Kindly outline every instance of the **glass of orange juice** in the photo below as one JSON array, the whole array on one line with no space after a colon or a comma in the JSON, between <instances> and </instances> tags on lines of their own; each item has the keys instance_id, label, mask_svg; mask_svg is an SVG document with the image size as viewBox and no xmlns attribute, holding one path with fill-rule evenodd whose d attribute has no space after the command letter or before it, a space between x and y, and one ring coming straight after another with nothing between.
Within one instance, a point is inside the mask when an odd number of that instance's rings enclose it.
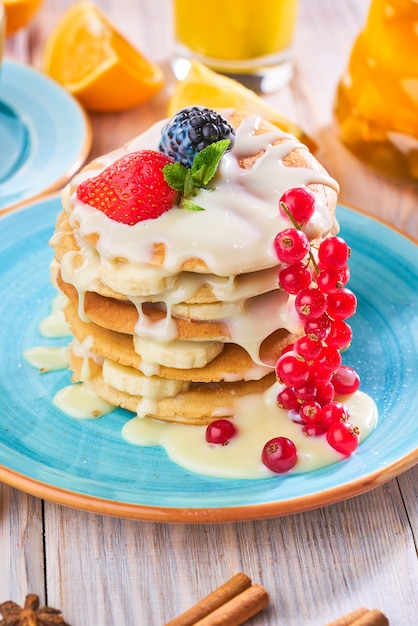
<instances>
[{"instance_id":1,"label":"glass of orange juice","mask_svg":"<svg viewBox=\"0 0 418 626\"><path fill-rule=\"evenodd\" d=\"M173 0L174 23L176 40L176 48L173 66L176 76L181 79L187 71L189 59L193 58L207 65L212 69L228 75L239 80L253 89L267 93L275 90L287 83L292 74L291 47L297 18L298 0L213 0L209 3L192 0Z\"/></svg>"},{"instance_id":2,"label":"glass of orange juice","mask_svg":"<svg viewBox=\"0 0 418 626\"><path fill-rule=\"evenodd\" d=\"M346 72L338 84L335 105L335 113L342 140L352 152L370 165L387 174L413 182L418 182L418 0L372 0L365 26L355 41Z\"/></svg>"}]
</instances>

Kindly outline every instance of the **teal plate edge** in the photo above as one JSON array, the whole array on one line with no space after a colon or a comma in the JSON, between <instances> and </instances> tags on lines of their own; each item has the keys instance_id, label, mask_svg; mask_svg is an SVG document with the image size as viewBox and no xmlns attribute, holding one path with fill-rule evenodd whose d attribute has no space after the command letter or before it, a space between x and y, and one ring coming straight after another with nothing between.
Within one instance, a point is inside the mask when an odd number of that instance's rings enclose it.
<instances>
[{"instance_id":1,"label":"teal plate edge","mask_svg":"<svg viewBox=\"0 0 418 626\"><path fill-rule=\"evenodd\" d=\"M354 340L344 360L361 374L362 388L376 400L380 416L376 431L360 446L357 454L337 464L308 474L280 476L262 480L214 479L187 472L170 461L163 449L131 446L121 438L121 427L132 415L119 409L98 420L75 420L63 414L52 405L51 399L57 390L70 383L70 372L40 373L25 362L22 355L25 349L37 345L56 345L58 341L45 339L38 333L38 324L49 312L55 292L49 281L49 264L53 255L47 243L54 230L55 219L60 207L60 196L52 196L10 213L0 218L0 288L2 293L0 351L0 480L36 496L72 507L120 517L148 520L191 523L237 521L286 515L327 505L359 494L390 480L418 462L418 393L416 382L418 367L418 249L414 242L381 222L349 208L337 206L342 235L352 248L350 286L358 296L358 312L352 320Z\"/></svg>"},{"instance_id":2,"label":"teal plate edge","mask_svg":"<svg viewBox=\"0 0 418 626\"><path fill-rule=\"evenodd\" d=\"M92 139L91 123L86 113L79 103L57 83L41 72L31 67L5 58L2 65L0 80L0 129L6 142L7 153L13 162L10 170L2 177L0 187L0 212L12 209L61 187L83 164L90 150Z\"/></svg>"}]
</instances>

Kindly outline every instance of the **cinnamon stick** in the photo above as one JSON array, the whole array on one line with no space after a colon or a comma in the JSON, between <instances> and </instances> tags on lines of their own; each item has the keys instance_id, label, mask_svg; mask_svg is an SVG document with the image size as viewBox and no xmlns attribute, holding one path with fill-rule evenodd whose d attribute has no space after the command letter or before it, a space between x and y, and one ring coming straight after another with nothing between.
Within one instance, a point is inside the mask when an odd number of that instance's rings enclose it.
<instances>
[{"instance_id":1,"label":"cinnamon stick","mask_svg":"<svg viewBox=\"0 0 418 626\"><path fill-rule=\"evenodd\" d=\"M359 618L353 622L351 626L389 626L389 620L380 610L376 609L372 609Z\"/></svg>"},{"instance_id":2,"label":"cinnamon stick","mask_svg":"<svg viewBox=\"0 0 418 626\"><path fill-rule=\"evenodd\" d=\"M370 610L364 607L359 607L359 608L326 625L327 626L389 626L389 620L380 610L376 609Z\"/></svg>"},{"instance_id":3,"label":"cinnamon stick","mask_svg":"<svg viewBox=\"0 0 418 626\"><path fill-rule=\"evenodd\" d=\"M194 624L194 626L239 626L255 615L267 606L269 599L267 591L260 585L255 584L248 588L240 594L236 596L202 619Z\"/></svg>"},{"instance_id":4,"label":"cinnamon stick","mask_svg":"<svg viewBox=\"0 0 418 626\"><path fill-rule=\"evenodd\" d=\"M351 626L354 621L369 611L370 610L364 607L360 607L351 612L326 625L327 626Z\"/></svg>"},{"instance_id":5,"label":"cinnamon stick","mask_svg":"<svg viewBox=\"0 0 418 626\"><path fill-rule=\"evenodd\" d=\"M177 617L164 625L167 626L194 626L194 624L205 617L236 596L240 594L251 586L251 580L245 573L238 573L230 579L201 600L195 605Z\"/></svg>"}]
</instances>

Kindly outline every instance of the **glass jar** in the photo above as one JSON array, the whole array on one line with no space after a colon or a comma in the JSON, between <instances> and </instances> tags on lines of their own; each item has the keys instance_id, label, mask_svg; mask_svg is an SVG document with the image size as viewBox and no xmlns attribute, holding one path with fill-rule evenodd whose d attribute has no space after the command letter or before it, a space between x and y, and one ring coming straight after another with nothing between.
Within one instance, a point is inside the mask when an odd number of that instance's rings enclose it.
<instances>
[{"instance_id":1,"label":"glass jar","mask_svg":"<svg viewBox=\"0 0 418 626\"><path fill-rule=\"evenodd\" d=\"M344 144L357 156L370 165L387 174L413 182L418 182L418 0L372 0L365 27L354 43L347 70L338 84L335 103L335 114Z\"/></svg>"}]
</instances>

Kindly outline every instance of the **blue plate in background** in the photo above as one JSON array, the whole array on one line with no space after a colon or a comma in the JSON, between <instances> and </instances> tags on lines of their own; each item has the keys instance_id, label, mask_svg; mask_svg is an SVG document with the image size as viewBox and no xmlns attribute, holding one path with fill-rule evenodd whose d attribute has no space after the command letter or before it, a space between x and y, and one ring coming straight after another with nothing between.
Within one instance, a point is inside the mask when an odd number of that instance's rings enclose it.
<instances>
[{"instance_id":1,"label":"blue plate in background","mask_svg":"<svg viewBox=\"0 0 418 626\"><path fill-rule=\"evenodd\" d=\"M91 133L90 124L86 115L75 99L60 86L46 76L26 66L4 59L0 75L0 211L15 207L41 194L61 186L80 168L88 154L91 144Z\"/></svg>"},{"instance_id":2,"label":"blue plate in background","mask_svg":"<svg viewBox=\"0 0 418 626\"><path fill-rule=\"evenodd\" d=\"M362 376L362 388L376 400L380 416L377 429L360 447L357 454L335 465L307 474L256 480L226 480L208 478L188 472L172 463L161 448L133 447L121 438L121 427L132 415L119 409L99 420L75 421L54 408L50 400L57 390L70 383L69 372L53 372L42 374L23 361L22 354L26 348L56 342L40 337L37 328L40 320L48 314L54 293L49 281L49 264L53 253L46 243L52 234L60 200L54 196L5 215L0 221L0 290L2 297L0 322L0 480L37 496L63 504L95 512L130 518L171 522L217 522L264 518L289 514L322 506L362 493L387 481L413 466L418 460L418 394L417 383L418 361L418 249L413 242L385 225L354 210L337 207L342 234L352 248L350 286L358 296L358 312L352 321L354 340L345 358Z\"/></svg>"}]
</instances>

